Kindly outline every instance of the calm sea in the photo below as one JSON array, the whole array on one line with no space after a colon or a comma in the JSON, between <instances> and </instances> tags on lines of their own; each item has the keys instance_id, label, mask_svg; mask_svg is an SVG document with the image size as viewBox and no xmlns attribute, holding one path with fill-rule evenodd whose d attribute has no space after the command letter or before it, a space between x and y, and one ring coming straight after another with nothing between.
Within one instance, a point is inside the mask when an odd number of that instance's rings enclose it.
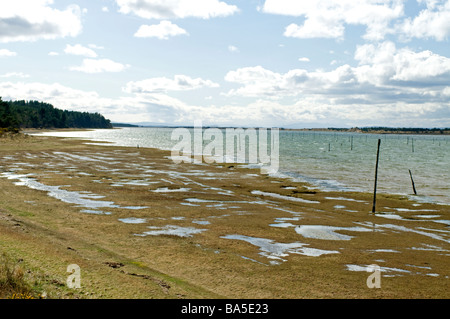
<instances>
[{"instance_id":1,"label":"calm sea","mask_svg":"<svg viewBox=\"0 0 450 319\"><path fill-rule=\"evenodd\" d=\"M450 205L450 136L440 135L418 135L392 134L386 135L350 133L296 131L279 130L279 170L272 175L279 177L288 177L294 181L307 182L313 187L325 190L356 191L373 191L378 138L381 142L378 175L377 192L406 195L419 202L434 202ZM122 129L67 132L50 132L41 134L49 136L76 137L98 142L111 142L119 146L146 147L171 150L179 141L170 139L174 128L120 128ZM409 171L411 171L417 193L414 195ZM211 140L206 140L203 144L208 144Z\"/></svg>"}]
</instances>

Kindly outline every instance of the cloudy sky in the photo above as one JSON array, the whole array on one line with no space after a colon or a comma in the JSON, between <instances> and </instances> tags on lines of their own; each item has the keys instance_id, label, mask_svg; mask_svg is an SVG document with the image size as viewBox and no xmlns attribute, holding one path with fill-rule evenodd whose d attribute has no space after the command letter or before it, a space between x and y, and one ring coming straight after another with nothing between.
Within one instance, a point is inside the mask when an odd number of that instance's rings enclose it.
<instances>
[{"instance_id":1,"label":"cloudy sky","mask_svg":"<svg viewBox=\"0 0 450 319\"><path fill-rule=\"evenodd\" d=\"M292 0L132 0L15 0L0 2L0 96L5 100L37 100L51 103L57 108L101 113L113 121L133 123L143 122L190 125L197 119L211 125L309 127L398 126L407 127L450 127L450 0L320 0L314 1Z\"/></svg>"}]
</instances>

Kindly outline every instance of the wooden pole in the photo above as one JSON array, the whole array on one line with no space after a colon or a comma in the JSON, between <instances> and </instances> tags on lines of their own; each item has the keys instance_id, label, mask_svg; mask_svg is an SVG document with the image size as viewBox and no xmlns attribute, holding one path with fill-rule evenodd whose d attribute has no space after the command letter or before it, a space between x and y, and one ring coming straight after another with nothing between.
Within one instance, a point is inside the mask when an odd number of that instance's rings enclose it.
<instances>
[{"instance_id":1,"label":"wooden pole","mask_svg":"<svg viewBox=\"0 0 450 319\"><path fill-rule=\"evenodd\" d=\"M409 172L412 184L413 190L415 195L417 195L417 193L415 187L414 181L412 175L412 174L410 169Z\"/></svg>"},{"instance_id":2,"label":"wooden pole","mask_svg":"<svg viewBox=\"0 0 450 319\"><path fill-rule=\"evenodd\" d=\"M375 171L375 176L374 189L373 202L372 213L375 213L376 201L377 180L378 170L379 156L381 139L378 139L377 155Z\"/></svg>"}]
</instances>

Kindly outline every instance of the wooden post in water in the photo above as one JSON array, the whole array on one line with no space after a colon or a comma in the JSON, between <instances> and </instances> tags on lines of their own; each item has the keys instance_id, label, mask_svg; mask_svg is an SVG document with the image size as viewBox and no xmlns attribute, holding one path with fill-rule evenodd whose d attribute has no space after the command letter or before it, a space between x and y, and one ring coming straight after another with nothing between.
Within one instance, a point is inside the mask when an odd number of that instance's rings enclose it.
<instances>
[{"instance_id":1,"label":"wooden post in water","mask_svg":"<svg viewBox=\"0 0 450 319\"><path fill-rule=\"evenodd\" d=\"M417 195L417 193L415 187L414 181L412 175L412 174L410 169L409 172L412 184L413 190L415 195Z\"/></svg>"},{"instance_id":2,"label":"wooden post in water","mask_svg":"<svg viewBox=\"0 0 450 319\"><path fill-rule=\"evenodd\" d=\"M378 170L379 156L381 139L378 139L377 155L375 171L375 176L374 189L373 202L372 213L375 213L376 201L377 180Z\"/></svg>"}]
</instances>

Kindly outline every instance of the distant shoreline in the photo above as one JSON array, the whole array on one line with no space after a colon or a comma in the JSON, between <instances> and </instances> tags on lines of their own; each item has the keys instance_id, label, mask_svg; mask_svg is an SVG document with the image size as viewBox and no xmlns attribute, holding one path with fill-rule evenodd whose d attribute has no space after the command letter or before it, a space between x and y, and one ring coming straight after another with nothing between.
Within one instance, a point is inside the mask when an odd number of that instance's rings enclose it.
<instances>
[{"instance_id":1,"label":"distant shoreline","mask_svg":"<svg viewBox=\"0 0 450 319\"><path fill-rule=\"evenodd\" d=\"M287 128L278 128L282 131L323 132L357 133L366 134L402 134L425 135L450 135L450 128L391 128L385 127L363 128L356 128L301 128L297 129ZM50 131L76 131L95 130L95 128L69 128L65 129L59 128L47 128L43 129L29 128L21 128L22 133L34 133ZM162 126L146 126L128 125L130 126L113 125L112 129L129 128L194 128L194 126ZM224 129L228 127L210 126L203 126L203 128L211 128L211 127Z\"/></svg>"},{"instance_id":2,"label":"distant shoreline","mask_svg":"<svg viewBox=\"0 0 450 319\"><path fill-rule=\"evenodd\" d=\"M450 135L450 128L402 128L381 128L375 128L316 128L294 129L288 129L280 128L281 130L294 131L301 131L324 132L337 132L352 133L375 134L407 134L430 135Z\"/></svg>"}]
</instances>

